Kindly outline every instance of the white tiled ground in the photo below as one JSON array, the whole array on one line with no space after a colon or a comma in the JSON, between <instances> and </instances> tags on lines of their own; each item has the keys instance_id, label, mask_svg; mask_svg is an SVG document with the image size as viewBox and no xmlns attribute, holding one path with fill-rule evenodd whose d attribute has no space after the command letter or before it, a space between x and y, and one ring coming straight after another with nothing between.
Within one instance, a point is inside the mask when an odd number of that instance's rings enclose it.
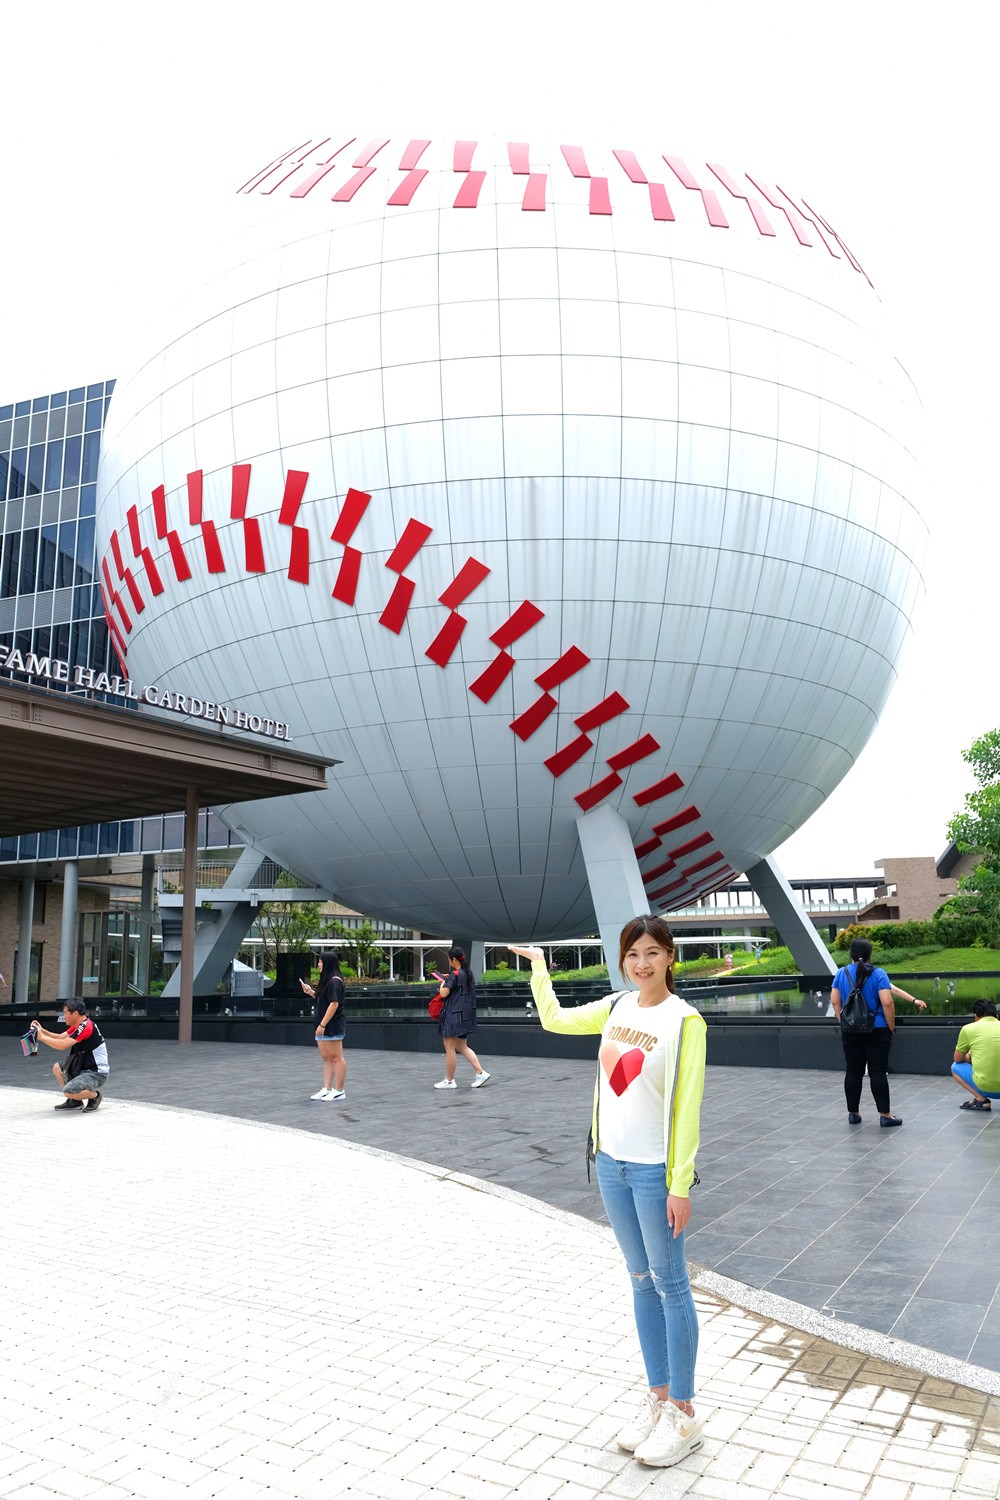
<instances>
[{"instance_id":1,"label":"white tiled ground","mask_svg":"<svg viewBox=\"0 0 1000 1500\"><path fill-rule=\"evenodd\" d=\"M1000 1403L993 1397L846 1350L701 1292L700 1404L710 1415L704 1447L670 1472L646 1470L618 1451L612 1439L642 1386L627 1280L608 1231L567 1214L429 1167L292 1130L110 1100L94 1119L52 1112L52 1093L0 1090L4 1235L0 1337L0 1495L7 1500L57 1495L152 1500L359 1495L411 1500L437 1495L465 1500L589 1500L593 1496L702 1496L709 1500L937 1500L1000 1494Z\"/></svg>"}]
</instances>

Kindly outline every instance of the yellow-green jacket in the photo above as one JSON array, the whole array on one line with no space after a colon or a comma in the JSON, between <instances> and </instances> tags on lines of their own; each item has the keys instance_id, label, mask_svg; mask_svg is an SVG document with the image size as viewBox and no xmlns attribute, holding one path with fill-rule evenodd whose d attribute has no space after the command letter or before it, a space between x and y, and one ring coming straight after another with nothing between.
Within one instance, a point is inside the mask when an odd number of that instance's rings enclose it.
<instances>
[{"instance_id":1,"label":"yellow-green jacket","mask_svg":"<svg viewBox=\"0 0 1000 1500\"><path fill-rule=\"evenodd\" d=\"M700 1137L700 1109L704 1085L706 1057L706 1023L697 1010L675 996L682 1009L674 1067L668 1055L664 1096L664 1135L667 1190L674 1195L687 1197L695 1176L695 1163ZM576 1007L561 1007L556 995L544 959L532 962L531 989L542 1026L547 1030L564 1034L591 1034L603 1032L612 1008L613 995ZM599 1148L599 1077L595 1088L592 1131L595 1153ZM670 1115L671 1097L673 1101L672 1119Z\"/></svg>"}]
</instances>

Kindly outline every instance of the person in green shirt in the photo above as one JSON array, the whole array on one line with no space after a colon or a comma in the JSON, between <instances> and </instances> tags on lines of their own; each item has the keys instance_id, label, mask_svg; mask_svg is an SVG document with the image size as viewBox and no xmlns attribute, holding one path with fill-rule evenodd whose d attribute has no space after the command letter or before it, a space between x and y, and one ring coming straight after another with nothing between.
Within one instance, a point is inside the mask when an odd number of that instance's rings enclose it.
<instances>
[{"instance_id":1,"label":"person in green shirt","mask_svg":"<svg viewBox=\"0 0 1000 1500\"><path fill-rule=\"evenodd\" d=\"M963 1102L959 1108L970 1111L991 1112L990 1099L1000 1098L1000 1022L995 1004L988 1000L977 1000L973 1006L973 1021L962 1028L958 1036L951 1072L957 1083L974 1097Z\"/></svg>"}]
</instances>

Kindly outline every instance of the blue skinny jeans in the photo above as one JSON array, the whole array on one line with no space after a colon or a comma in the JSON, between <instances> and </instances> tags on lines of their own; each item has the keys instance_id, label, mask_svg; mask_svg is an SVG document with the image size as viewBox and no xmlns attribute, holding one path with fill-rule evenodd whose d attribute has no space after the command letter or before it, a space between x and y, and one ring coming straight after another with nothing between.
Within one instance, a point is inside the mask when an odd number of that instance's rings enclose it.
<instances>
[{"instance_id":1,"label":"blue skinny jeans","mask_svg":"<svg viewBox=\"0 0 1000 1500\"><path fill-rule=\"evenodd\" d=\"M632 1280L634 1315L649 1387L669 1386L672 1400L693 1401L695 1367L698 1344L698 1321L686 1267L683 1233L675 1239L667 1220L665 1170L663 1164L645 1164L620 1161L599 1150L596 1160L597 1179L609 1220Z\"/></svg>"}]
</instances>

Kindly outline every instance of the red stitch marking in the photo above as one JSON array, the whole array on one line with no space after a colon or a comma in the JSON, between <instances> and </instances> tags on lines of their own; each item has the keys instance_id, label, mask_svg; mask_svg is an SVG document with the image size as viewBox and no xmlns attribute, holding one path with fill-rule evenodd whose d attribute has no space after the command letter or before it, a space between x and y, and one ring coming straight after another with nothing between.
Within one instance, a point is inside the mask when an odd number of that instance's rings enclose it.
<instances>
[{"instance_id":1,"label":"red stitch marking","mask_svg":"<svg viewBox=\"0 0 1000 1500\"><path fill-rule=\"evenodd\" d=\"M424 654L441 668L445 667L452 658L468 620L453 610Z\"/></svg>"},{"instance_id":2,"label":"red stitch marking","mask_svg":"<svg viewBox=\"0 0 1000 1500\"><path fill-rule=\"evenodd\" d=\"M130 596L131 601L138 615L144 611L145 605L131 569L127 568L124 571L124 580Z\"/></svg>"},{"instance_id":3,"label":"red stitch marking","mask_svg":"<svg viewBox=\"0 0 1000 1500\"><path fill-rule=\"evenodd\" d=\"M470 557L464 564L452 582L439 597L439 602L450 609L454 609L468 598L491 571L489 567L477 559Z\"/></svg>"},{"instance_id":4,"label":"red stitch marking","mask_svg":"<svg viewBox=\"0 0 1000 1500\"><path fill-rule=\"evenodd\" d=\"M672 858L667 860L648 872L643 876L644 882L649 883L668 873L676 868L676 863Z\"/></svg>"},{"instance_id":5,"label":"red stitch marking","mask_svg":"<svg viewBox=\"0 0 1000 1500\"><path fill-rule=\"evenodd\" d=\"M697 807L692 805L666 820L653 826L653 833L661 837L676 831L690 823L697 820L701 815Z\"/></svg>"},{"instance_id":6,"label":"red stitch marking","mask_svg":"<svg viewBox=\"0 0 1000 1500\"><path fill-rule=\"evenodd\" d=\"M251 468L250 464L233 465L231 476L231 490L230 519L244 521L246 514Z\"/></svg>"},{"instance_id":7,"label":"red stitch marking","mask_svg":"<svg viewBox=\"0 0 1000 1500\"><path fill-rule=\"evenodd\" d=\"M557 707L557 700L546 691L510 723L509 728L524 742L533 735L541 725Z\"/></svg>"},{"instance_id":8,"label":"red stitch marking","mask_svg":"<svg viewBox=\"0 0 1000 1500\"><path fill-rule=\"evenodd\" d=\"M321 163L306 181L290 193L290 197L294 199L304 198L334 167L338 155L354 142L355 138L349 139L330 156L325 163Z\"/></svg>"},{"instance_id":9,"label":"red stitch marking","mask_svg":"<svg viewBox=\"0 0 1000 1500\"><path fill-rule=\"evenodd\" d=\"M799 243L806 247L813 247L813 242L806 233L804 223L792 207L779 201L777 197L777 189L754 178L748 173L748 179L758 190L769 204L783 213Z\"/></svg>"},{"instance_id":10,"label":"red stitch marking","mask_svg":"<svg viewBox=\"0 0 1000 1500\"><path fill-rule=\"evenodd\" d=\"M673 859L679 859L696 850L713 842L712 834L705 832L688 841L668 851Z\"/></svg>"},{"instance_id":11,"label":"red stitch marking","mask_svg":"<svg viewBox=\"0 0 1000 1500\"><path fill-rule=\"evenodd\" d=\"M137 506L133 505L127 510L127 523L130 541L134 556L138 558L142 549L142 542L138 519Z\"/></svg>"},{"instance_id":12,"label":"red stitch marking","mask_svg":"<svg viewBox=\"0 0 1000 1500\"><path fill-rule=\"evenodd\" d=\"M397 573L403 573L432 532L431 527L414 519L410 519L392 553L384 565Z\"/></svg>"},{"instance_id":13,"label":"red stitch marking","mask_svg":"<svg viewBox=\"0 0 1000 1500\"><path fill-rule=\"evenodd\" d=\"M505 623L490 635L489 639L499 648L505 648L533 628L544 616L544 612L532 602L524 600Z\"/></svg>"},{"instance_id":14,"label":"red stitch marking","mask_svg":"<svg viewBox=\"0 0 1000 1500\"><path fill-rule=\"evenodd\" d=\"M580 146L562 145L560 148L566 162L574 178L589 178L591 174L587 166L583 150Z\"/></svg>"},{"instance_id":15,"label":"red stitch marking","mask_svg":"<svg viewBox=\"0 0 1000 1500\"><path fill-rule=\"evenodd\" d=\"M622 778L613 772L584 791L576 795L574 799L584 811L588 811L622 784Z\"/></svg>"},{"instance_id":16,"label":"red stitch marking","mask_svg":"<svg viewBox=\"0 0 1000 1500\"><path fill-rule=\"evenodd\" d=\"M671 773L670 775L635 794L633 799L639 807L646 805L683 787L684 783L676 773Z\"/></svg>"},{"instance_id":17,"label":"red stitch marking","mask_svg":"<svg viewBox=\"0 0 1000 1500\"><path fill-rule=\"evenodd\" d=\"M117 609L126 633L130 633L133 627L132 621L125 607L120 595L115 591L111 594L112 606Z\"/></svg>"},{"instance_id":18,"label":"red stitch marking","mask_svg":"<svg viewBox=\"0 0 1000 1500\"><path fill-rule=\"evenodd\" d=\"M460 188L453 205L454 208L476 208L482 186L486 176L486 171L470 171Z\"/></svg>"},{"instance_id":19,"label":"red stitch marking","mask_svg":"<svg viewBox=\"0 0 1000 1500\"><path fill-rule=\"evenodd\" d=\"M760 235L774 237L775 233L759 201L740 189L739 185L735 182L725 168L716 163L707 163L708 167L733 196L746 202Z\"/></svg>"},{"instance_id":20,"label":"red stitch marking","mask_svg":"<svg viewBox=\"0 0 1000 1500\"><path fill-rule=\"evenodd\" d=\"M813 217L813 222L821 224L841 248L849 262L855 270L862 274L871 287L872 284L865 271L844 241L828 222L803 199L803 203L805 207Z\"/></svg>"},{"instance_id":21,"label":"red stitch marking","mask_svg":"<svg viewBox=\"0 0 1000 1500\"><path fill-rule=\"evenodd\" d=\"M701 869L709 867L722 861L725 858L721 852L718 852L688 868L686 872L688 878Z\"/></svg>"},{"instance_id":22,"label":"red stitch marking","mask_svg":"<svg viewBox=\"0 0 1000 1500\"><path fill-rule=\"evenodd\" d=\"M522 211L544 211L546 206L545 197L547 174L543 173L533 173L529 175L522 202Z\"/></svg>"},{"instance_id":23,"label":"red stitch marking","mask_svg":"<svg viewBox=\"0 0 1000 1500\"><path fill-rule=\"evenodd\" d=\"M186 481L187 485L189 521L192 526L201 524L202 518L202 490L203 472L200 470L189 473Z\"/></svg>"},{"instance_id":24,"label":"red stitch marking","mask_svg":"<svg viewBox=\"0 0 1000 1500\"><path fill-rule=\"evenodd\" d=\"M330 539L344 546L348 543L353 535L371 499L371 495L351 487L348 491L337 522Z\"/></svg>"},{"instance_id":25,"label":"red stitch marking","mask_svg":"<svg viewBox=\"0 0 1000 1500\"><path fill-rule=\"evenodd\" d=\"M378 622L393 633L400 634L415 588L415 582L401 575L397 580L391 596Z\"/></svg>"},{"instance_id":26,"label":"red stitch marking","mask_svg":"<svg viewBox=\"0 0 1000 1500\"><path fill-rule=\"evenodd\" d=\"M369 142L358 155L351 165L356 168L366 167L372 160L388 143L388 138L382 139L376 139Z\"/></svg>"},{"instance_id":27,"label":"red stitch marking","mask_svg":"<svg viewBox=\"0 0 1000 1500\"><path fill-rule=\"evenodd\" d=\"M393 192L387 200L387 206L408 206L420 184L427 175L427 169L414 169L407 174L403 181Z\"/></svg>"},{"instance_id":28,"label":"red stitch marking","mask_svg":"<svg viewBox=\"0 0 1000 1500\"><path fill-rule=\"evenodd\" d=\"M430 139L413 139L409 143L399 163L400 170L409 172L416 168L423 154L430 143Z\"/></svg>"},{"instance_id":29,"label":"red stitch marking","mask_svg":"<svg viewBox=\"0 0 1000 1500\"><path fill-rule=\"evenodd\" d=\"M594 215L612 215L612 210L607 177L596 177L591 180L589 194L589 214Z\"/></svg>"},{"instance_id":30,"label":"red stitch marking","mask_svg":"<svg viewBox=\"0 0 1000 1500\"><path fill-rule=\"evenodd\" d=\"M208 520L202 523L202 533L205 551L208 573L222 573L226 571L223 555L217 534L214 521Z\"/></svg>"},{"instance_id":31,"label":"red stitch marking","mask_svg":"<svg viewBox=\"0 0 1000 1500\"><path fill-rule=\"evenodd\" d=\"M287 574L288 580L308 585L309 579L309 534L305 528L293 525L290 548L289 563Z\"/></svg>"},{"instance_id":32,"label":"red stitch marking","mask_svg":"<svg viewBox=\"0 0 1000 1500\"><path fill-rule=\"evenodd\" d=\"M599 703L573 721L581 731L586 732L601 726L628 709L630 705L621 694L616 691L608 696Z\"/></svg>"},{"instance_id":33,"label":"red stitch marking","mask_svg":"<svg viewBox=\"0 0 1000 1500\"><path fill-rule=\"evenodd\" d=\"M516 175L530 175L529 154L529 143L508 143L508 158L511 170Z\"/></svg>"},{"instance_id":34,"label":"red stitch marking","mask_svg":"<svg viewBox=\"0 0 1000 1500\"><path fill-rule=\"evenodd\" d=\"M106 555L101 559L101 570L108 595L113 596L115 592Z\"/></svg>"},{"instance_id":35,"label":"red stitch marking","mask_svg":"<svg viewBox=\"0 0 1000 1500\"><path fill-rule=\"evenodd\" d=\"M684 187L700 194L709 224L713 227L729 228L728 222L719 203L717 196L711 189L701 189L681 158L664 155L664 160Z\"/></svg>"},{"instance_id":36,"label":"red stitch marking","mask_svg":"<svg viewBox=\"0 0 1000 1500\"><path fill-rule=\"evenodd\" d=\"M649 196L653 220L660 221L674 222L675 218L664 184L652 181L649 185Z\"/></svg>"},{"instance_id":37,"label":"red stitch marking","mask_svg":"<svg viewBox=\"0 0 1000 1500\"><path fill-rule=\"evenodd\" d=\"M288 470L286 476L281 508L279 515L279 524L292 526L295 522L309 475L307 471Z\"/></svg>"},{"instance_id":38,"label":"red stitch marking","mask_svg":"<svg viewBox=\"0 0 1000 1500\"><path fill-rule=\"evenodd\" d=\"M302 160L294 160L285 172L279 177L268 187L261 187L261 191L262 195L271 195L285 182L297 173L301 168L302 164Z\"/></svg>"},{"instance_id":39,"label":"red stitch marking","mask_svg":"<svg viewBox=\"0 0 1000 1500\"><path fill-rule=\"evenodd\" d=\"M547 692L560 685L588 665L591 659L579 647L572 645L557 660L534 679L537 685Z\"/></svg>"},{"instance_id":40,"label":"red stitch marking","mask_svg":"<svg viewBox=\"0 0 1000 1500\"><path fill-rule=\"evenodd\" d=\"M588 750L592 748L593 742L586 733L582 733L546 759L544 763L554 777L560 776L586 754Z\"/></svg>"},{"instance_id":41,"label":"red stitch marking","mask_svg":"<svg viewBox=\"0 0 1000 1500\"><path fill-rule=\"evenodd\" d=\"M164 587L157 568L149 549L145 547L141 549L140 555L143 562L153 595L157 596L162 593Z\"/></svg>"},{"instance_id":42,"label":"red stitch marking","mask_svg":"<svg viewBox=\"0 0 1000 1500\"><path fill-rule=\"evenodd\" d=\"M634 847L637 859L641 860L660 846L661 840L655 836Z\"/></svg>"},{"instance_id":43,"label":"red stitch marking","mask_svg":"<svg viewBox=\"0 0 1000 1500\"><path fill-rule=\"evenodd\" d=\"M658 741L648 732L642 736L631 745L620 751L608 757L608 763L614 771L619 771L638 762L661 748Z\"/></svg>"},{"instance_id":44,"label":"red stitch marking","mask_svg":"<svg viewBox=\"0 0 1000 1500\"><path fill-rule=\"evenodd\" d=\"M469 691L482 701L487 702L492 698L512 671L515 664L514 659L505 651L501 651L475 681L469 684Z\"/></svg>"},{"instance_id":45,"label":"red stitch marking","mask_svg":"<svg viewBox=\"0 0 1000 1500\"><path fill-rule=\"evenodd\" d=\"M614 149L613 154L632 183L647 185L648 180L633 151Z\"/></svg>"},{"instance_id":46,"label":"red stitch marking","mask_svg":"<svg viewBox=\"0 0 1000 1500\"><path fill-rule=\"evenodd\" d=\"M350 202L364 183L376 170L374 166L368 166L355 173L353 177L349 179L347 183L343 184L331 198L331 202Z\"/></svg>"},{"instance_id":47,"label":"red stitch marking","mask_svg":"<svg viewBox=\"0 0 1000 1500\"><path fill-rule=\"evenodd\" d=\"M245 561L245 571L253 573L264 573L266 569L263 551L261 534L258 520L254 518L245 518L243 522Z\"/></svg>"},{"instance_id":48,"label":"red stitch marking","mask_svg":"<svg viewBox=\"0 0 1000 1500\"><path fill-rule=\"evenodd\" d=\"M191 570L186 558L184 550L176 531L170 531L167 535L167 540L176 577L178 582L188 581L191 577Z\"/></svg>"},{"instance_id":49,"label":"red stitch marking","mask_svg":"<svg viewBox=\"0 0 1000 1500\"><path fill-rule=\"evenodd\" d=\"M284 152L270 162L267 166L253 174L242 187L237 190L237 193L250 192L281 166L285 161L294 156L296 152L306 150L310 144L308 140Z\"/></svg>"},{"instance_id":50,"label":"red stitch marking","mask_svg":"<svg viewBox=\"0 0 1000 1500\"><path fill-rule=\"evenodd\" d=\"M154 487L151 495L154 513L154 521L157 537L162 540L167 534L165 491L163 484Z\"/></svg>"},{"instance_id":51,"label":"red stitch marking","mask_svg":"<svg viewBox=\"0 0 1000 1500\"><path fill-rule=\"evenodd\" d=\"M453 171L467 173L471 171L474 156L478 143L470 140L462 140L456 142L453 155Z\"/></svg>"},{"instance_id":52,"label":"red stitch marking","mask_svg":"<svg viewBox=\"0 0 1000 1500\"><path fill-rule=\"evenodd\" d=\"M121 549L117 532L113 530L110 536L110 545L119 579L124 578L124 566Z\"/></svg>"},{"instance_id":53,"label":"red stitch marking","mask_svg":"<svg viewBox=\"0 0 1000 1500\"><path fill-rule=\"evenodd\" d=\"M650 900L658 900L668 895L670 892L675 891L687 884L686 878L682 878L666 886L655 892L650 893Z\"/></svg>"},{"instance_id":54,"label":"red stitch marking","mask_svg":"<svg viewBox=\"0 0 1000 1500\"><path fill-rule=\"evenodd\" d=\"M358 549L348 546L343 555L337 577L330 596L347 605L354 605L356 597L362 554Z\"/></svg>"}]
</instances>

